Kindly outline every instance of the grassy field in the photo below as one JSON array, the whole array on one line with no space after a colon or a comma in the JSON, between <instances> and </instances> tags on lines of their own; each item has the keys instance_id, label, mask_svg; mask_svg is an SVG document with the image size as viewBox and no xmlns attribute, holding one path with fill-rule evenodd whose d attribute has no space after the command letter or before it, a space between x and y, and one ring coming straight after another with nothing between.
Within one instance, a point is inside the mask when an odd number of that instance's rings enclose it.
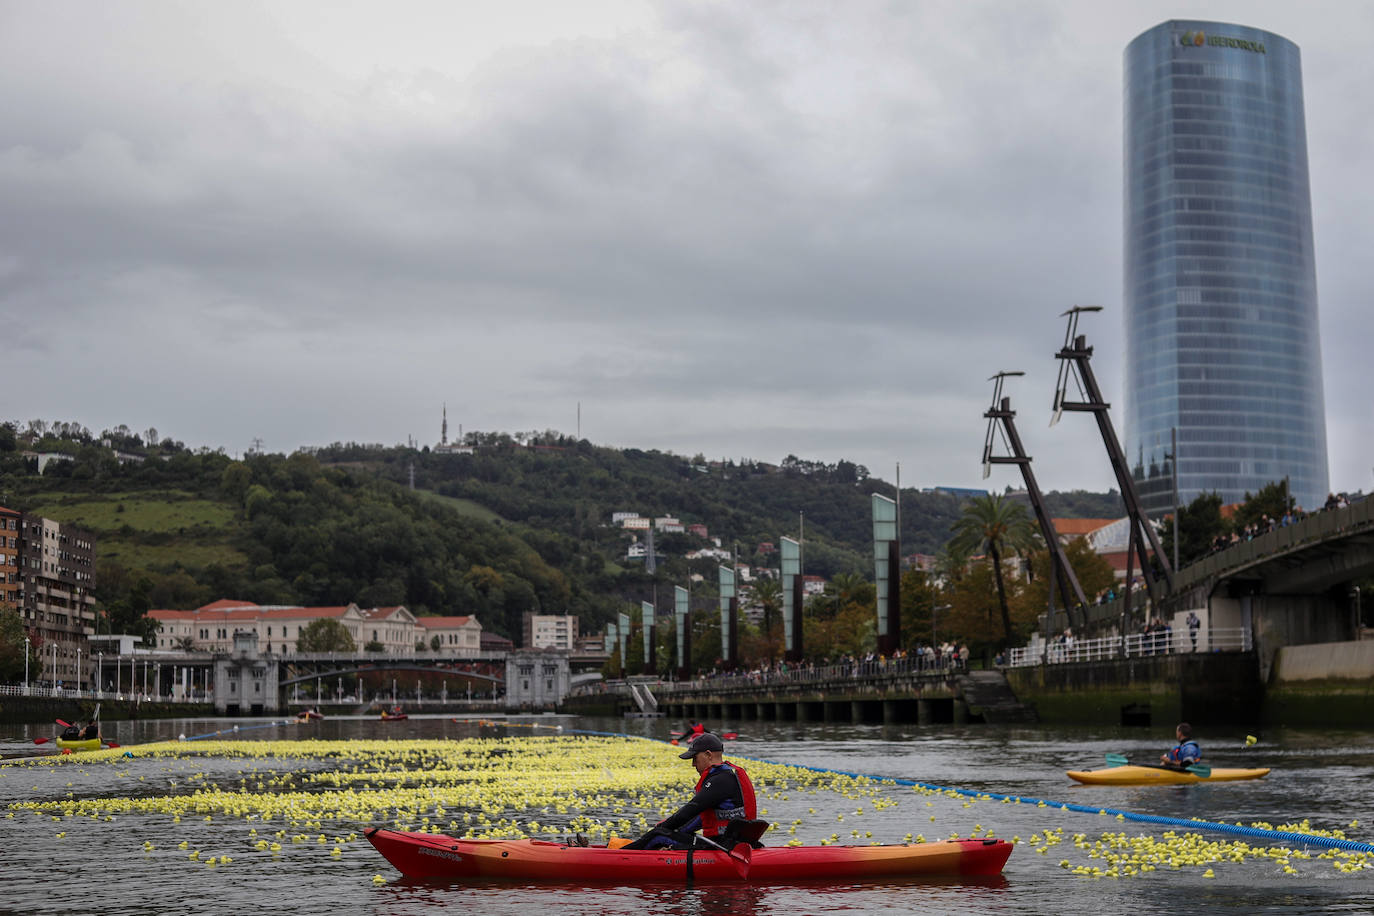
<instances>
[{"instance_id":1,"label":"grassy field","mask_svg":"<svg viewBox=\"0 0 1374 916\"><path fill-rule=\"evenodd\" d=\"M233 566L246 562L246 556L228 543L239 525L234 507L179 491L156 492L140 491L123 493L67 495L52 493L36 493L32 513L93 530L97 537L97 558L102 561L113 561L131 569L167 569L179 564L188 568L202 568L210 564Z\"/></svg>"},{"instance_id":2,"label":"grassy field","mask_svg":"<svg viewBox=\"0 0 1374 916\"><path fill-rule=\"evenodd\" d=\"M246 556L227 544L181 542L162 545L150 545L107 538L97 541L97 558L102 561L111 560L131 569L168 569L178 564L193 569L216 563L226 566L233 566L247 562Z\"/></svg>"},{"instance_id":3,"label":"grassy field","mask_svg":"<svg viewBox=\"0 0 1374 916\"><path fill-rule=\"evenodd\" d=\"M145 492L71 496L60 496L56 494L38 494L31 512L60 521L85 527L102 534L116 532L125 526L142 533L181 533L188 529L228 530L234 526L236 514L232 506L173 491L152 495Z\"/></svg>"},{"instance_id":4,"label":"grassy field","mask_svg":"<svg viewBox=\"0 0 1374 916\"><path fill-rule=\"evenodd\" d=\"M454 510L463 515L480 521L491 522L507 522L500 515L481 505L470 500L446 496L427 490L415 490L417 495L441 504Z\"/></svg>"}]
</instances>

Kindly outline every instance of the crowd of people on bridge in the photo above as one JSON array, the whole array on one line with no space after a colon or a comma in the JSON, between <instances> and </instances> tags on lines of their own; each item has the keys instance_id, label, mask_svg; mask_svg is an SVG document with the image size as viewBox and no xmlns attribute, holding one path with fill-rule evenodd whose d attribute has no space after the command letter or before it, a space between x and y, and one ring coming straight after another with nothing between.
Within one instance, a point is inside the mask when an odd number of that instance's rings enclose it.
<instances>
[{"instance_id":1,"label":"crowd of people on bridge","mask_svg":"<svg viewBox=\"0 0 1374 916\"><path fill-rule=\"evenodd\" d=\"M745 669L726 670L723 660L717 660L716 666L698 676L699 681L727 678L741 678L760 684L788 680L808 680L840 677L847 678L896 673L947 670L967 670L969 651L967 645L945 641L936 646L920 644L909 650L899 648L889 655L871 651L860 655L848 654L817 660L810 659L799 662L775 661Z\"/></svg>"},{"instance_id":2,"label":"crowd of people on bridge","mask_svg":"<svg viewBox=\"0 0 1374 916\"><path fill-rule=\"evenodd\" d=\"M1293 508L1277 518L1262 514L1260 519L1243 526L1240 530L1220 535L1213 539L1209 553L1216 553L1284 527L1297 523L1310 515L1301 505L1295 504ZM1320 511L1327 511L1346 508L1350 505L1350 500L1345 493L1329 493Z\"/></svg>"}]
</instances>

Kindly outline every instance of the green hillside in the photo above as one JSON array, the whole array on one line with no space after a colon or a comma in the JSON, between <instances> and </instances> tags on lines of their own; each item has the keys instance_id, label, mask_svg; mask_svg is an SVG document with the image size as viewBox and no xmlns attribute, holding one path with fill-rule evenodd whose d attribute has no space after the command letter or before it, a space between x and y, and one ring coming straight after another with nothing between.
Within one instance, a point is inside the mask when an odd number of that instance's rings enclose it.
<instances>
[{"instance_id":1,"label":"green hillside","mask_svg":"<svg viewBox=\"0 0 1374 916\"><path fill-rule=\"evenodd\" d=\"M806 572L829 578L844 572L872 578L870 494L893 489L850 462L827 465L789 457L776 468L755 463L710 464L660 452L603 448L550 433L519 446L506 435L476 435L474 454L456 455L378 446L336 445L311 454L253 455L241 460L167 441L148 449L134 435L115 445L145 458L141 463L118 463L112 450L71 432L36 442L16 442L12 429L0 439L0 488L6 505L91 528L98 537L97 596L110 613L110 628L129 628L148 607L192 607L224 596L266 603L405 605L418 613L477 613L485 628L518 639L521 611L577 612L592 629L642 600L660 600L695 573L713 584L717 560L686 561L684 553L709 543L689 534L657 534L658 568L654 574L625 556L632 535L609 524L613 511L676 517L685 525L700 524L745 563L777 565L777 555L760 553L759 545L804 532ZM908 490L901 494L904 550L937 553L961 507L955 496ZM1077 493L1052 497L1053 511L1086 516L1115 516L1114 496ZM51 463L42 477L18 449L66 450L75 460Z\"/></svg>"}]
</instances>

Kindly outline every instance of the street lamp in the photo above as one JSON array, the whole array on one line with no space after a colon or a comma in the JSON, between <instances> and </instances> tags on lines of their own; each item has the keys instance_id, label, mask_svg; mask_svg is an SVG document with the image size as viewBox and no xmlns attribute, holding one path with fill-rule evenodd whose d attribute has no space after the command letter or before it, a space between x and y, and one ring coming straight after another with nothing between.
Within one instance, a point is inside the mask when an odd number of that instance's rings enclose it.
<instances>
[{"instance_id":1,"label":"street lamp","mask_svg":"<svg viewBox=\"0 0 1374 916\"><path fill-rule=\"evenodd\" d=\"M936 605L932 604L932 618L931 622L932 628L932 649L938 645L937 634L937 613L940 611L946 611L951 609L952 605Z\"/></svg>"},{"instance_id":2,"label":"street lamp","mask_svg":"<svg viewBox=\"0 0 1374 916\"><path fill-rule=\"evenodd\" d=\"M75 680L76 690L79 696L82 686L81 651L79 647L76 650L76 657Z\"/></svg>"},{"instance_id":3,"label":"street lamp","mask_svg":"<svg viewBox=\"0 0 1374 916\"><path fill-rule=\"evenodd\" d=\"M30 637L26 634L24 638L25 649L24 662L25 660L24 692L27 696L29 692L29 657Z\"/></svg>"},{"instance_id":4,"label":"street lamp","mask_svg":"<svg viewBox=\"0 0 1374 916\"><path fill-rule=\"evenodd\" d=\"M103 689L102 671L103 663L103 651L99 651L97 654L98 658L97 671L97 676L95 686L98 695Z\"/></svg>"}]
</instances>

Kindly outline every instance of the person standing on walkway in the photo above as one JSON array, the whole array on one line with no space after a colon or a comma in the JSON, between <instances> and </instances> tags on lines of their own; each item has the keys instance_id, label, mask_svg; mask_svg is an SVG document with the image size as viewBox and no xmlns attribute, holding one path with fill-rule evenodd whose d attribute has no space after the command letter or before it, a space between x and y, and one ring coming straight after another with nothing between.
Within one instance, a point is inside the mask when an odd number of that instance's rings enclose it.
<instances>
[{"instance_id":1,"label":"person standing on walkway","mask_svg":"<svg viewBox=\"0 0 1374 916\"><path fill-rule=\"evenodd\" d=\"M1193 652L1196 652L1197 646L1198 633L1200 626L1200 620L1194 610L1190 610L1186 619L1186 623L1188 627Z\"/></svg>"}]
</instances>

